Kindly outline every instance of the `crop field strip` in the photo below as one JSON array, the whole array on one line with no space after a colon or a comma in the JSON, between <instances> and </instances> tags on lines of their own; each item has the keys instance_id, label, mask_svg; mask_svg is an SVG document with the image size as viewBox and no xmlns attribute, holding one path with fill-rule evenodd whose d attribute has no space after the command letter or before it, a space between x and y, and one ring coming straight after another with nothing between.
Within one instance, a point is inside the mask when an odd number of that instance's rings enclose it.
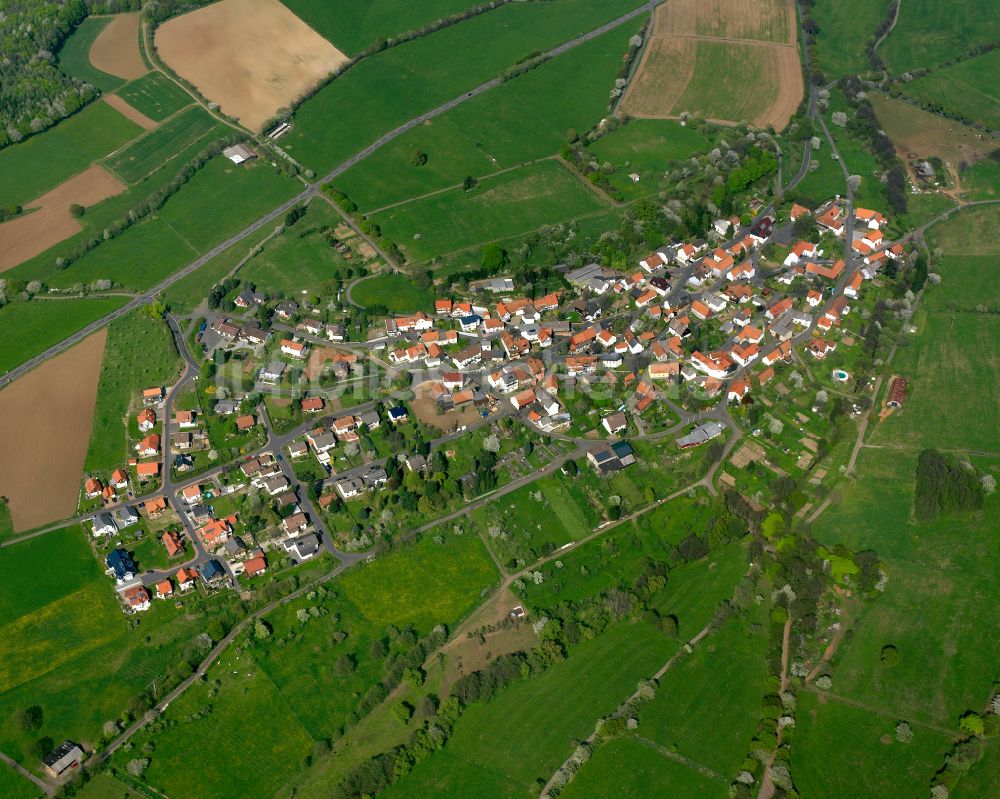
<instances>
[{"instance_id":1,"label":"crop field strip","mask_svg":"<svg viewBox=\"0 0 1000 799\"><path fill-rule=\"evenodd\" d=\"M25 204L90 166L93 161L107 155L142 133L142 128L105 103L96 101L75 115L56 126L21 143L0 150L0 172L4 177L0 190L0 202Z\"/></svg>"},{"instance_id":2,"label":"crop field strip","mask_svg":"<svg viewBox=\"0 0 1000 799\"><path fill-rule=\"evenodd\" d=\"M200 107L193 107L179 113L156 128L118 150L106 159L105 164L128 183L135 184L151 172L162 167L169 168L171 162L178 154L186 151L197 142L202 142L205 147L215 138L220 137L231 130L228 125L219 122Z\"/></svg>"},{"instance_id":3,"label":"crop field strip","mask_svg":"<svg viewBox=\"0 0 1000 799\"><path fill-rule=\"evenodd\" d=\"M637 71L622 101L622 110L636 117L676 118L682 111L725 123L746 119L759 126L773 125L780 130L798 105L804 90L799 62L794 4L785 0L742 0L739 9L723 8L720 1L681 0L657 7L654 28Z\"/></svg>"},{"instance_id":4,"label":"crop field strip","mask_svg":"<svg viewBox=\"0 0 1000 799\"><path fill-rule=\"evenodd\" d=\"M95 86L103 92L110 92L124 84L125 79L100 70L90 62L90 50L95 40L111 21L109 17L91 17L83 21L63 45L58 54L58 67L68 75L82 79Z\"/></svg>"},{"instance_id":5,"label":"crop field strip","mask_svg":"<svg viewBox=\"0 0 1000 799\"><path fill-rule=\"evenodd\" d=\"M156 121L162 121L195 101L187 91L161 73L151 72L144 76L128 83L117 90L116 94L138 111Z\"/></svg>"}]
</instances>

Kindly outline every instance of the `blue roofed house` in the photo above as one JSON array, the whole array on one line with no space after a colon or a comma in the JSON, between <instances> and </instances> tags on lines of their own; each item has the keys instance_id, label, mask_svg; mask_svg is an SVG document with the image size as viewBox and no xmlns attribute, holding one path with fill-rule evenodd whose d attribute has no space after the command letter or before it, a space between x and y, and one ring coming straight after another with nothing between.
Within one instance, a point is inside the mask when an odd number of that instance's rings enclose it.
<instances>
[{"instance_id":1,"label":"blue roofed house","mask_svg":"<svg viewBox=\"0 0 1000 799\"><path fill-rule=\"evenodd\" d=\"M405 423L408 419L408 414L406 409L402 406L397 406L390 409L388 413L390 421L394 424Z\"/></svg>"},{"instance_id":2,"label":"blue roofed house","mask_svg":"<svg viewBox=\"0 0 1000 799\"><path fill-rule=\"evenodd\" d=\"M200 567L200 572L203 579L207 584L221 578L224 574L224 570L218 560L211 559Z\"/></svg>"},{"instance_id":3,"label":"blue roofed house","mask_svg":"<svg viewBox=\"0 0 1000 799\"><path fill-rule=\"evenodd\" d=\"M135 578L138 572L131 556L126 550L120 548L116 548L109 553L106 559L106 563L108 570L114 574L117 582L121 583L126 582Z\"/></svg>"}]
</instances>

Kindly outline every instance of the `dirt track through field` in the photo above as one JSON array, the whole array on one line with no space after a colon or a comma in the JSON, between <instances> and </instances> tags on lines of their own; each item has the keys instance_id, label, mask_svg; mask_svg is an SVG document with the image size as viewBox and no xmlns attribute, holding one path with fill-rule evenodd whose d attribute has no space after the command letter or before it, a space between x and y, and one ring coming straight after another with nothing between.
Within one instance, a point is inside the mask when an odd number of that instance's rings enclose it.
<instances>
[{"instance_id":1,"label":"dirt track through field","mask_svg":"<svg viewBox=\"0 0 1000 799\"><path fill-rule=\"evenodd\" d=\"M649 118L677 118L681 112L688 111L722 124L734 123L744 116L758 127L784 128L801 101L804 89L797 48L794 7L789 0L736 0L736 4L719 0L672 0L657 8L653 32L638 69L622 101L622 110L633 116ZM760 74L755 81L746 80L735 94L723 87L730 101L712 95L727 83L738 83L748 69ZM708 58L706 48L726 48L725 69L733 74L718 74L717 65Z\"/></svg>"},{"instance_id":2,"label":"dirt track through field","mask_svg":"<svg viewBox=\"0 0 1000 799\"><path fill-rule=\"evenodd\" d=\"M256 130L281 107L287 107L308 89L349 59L344 54L316 33L277 0L222 0L217 3L169 20L158 28L155 37L157 51L165 62L209 99L219 104L224 113L238 118L241 124Z\"/></svg>"},{"instance_id":3,"label":"dirt track through field","mask_svg":"<svg viewBox=\"0 0 1000 799\"><path fill-rule=\"evenodd\" d=\"M145 65L139 52L138 35L141 12L118 14L98 35L91 47L89 54L89 60L94 67L104 72L129 80L140 77L149 71Z\"/></svg>"},{"instance_id":4,"label":"dirt track through field","mask_svg":"<svg viewBox=\"0 0 1000 799\"><path fill-rule=\"evenodd\" d=\"M104 95L103 99L106 103L114 108L120 113L146 130L149 130L157 126L157 122L151 119L130 105L123 99L116 95Z\"/></svg>"},{"instance_id":5,"label":"dirt track through field","mask_svg":"<svg viewBox=\"0 0 1000 799\"><path fill-rule=\"evenodd\" d=\"M82 230L82 225L69 213L70 205L77 204L87 207L125 191L125 186L99 165L94 165L38 198L25 205L25 210L37 209L16 218L0 224L0 273L12 268Z\"/></svg>"},{"instance_id":6,"label":"dirt track through field","mask_svg":"<svg viewBox=\"0 0 1000 799\"><path fill-rule=\"evenodd\" d=\"M49 361L0 391L0 435L6 456L0 459L0 495L7 497L15 531L20 532L71 516L76 506L84 462L89 441L107 332L105 328L64 353Z\"/></svg>"}]
</instances>

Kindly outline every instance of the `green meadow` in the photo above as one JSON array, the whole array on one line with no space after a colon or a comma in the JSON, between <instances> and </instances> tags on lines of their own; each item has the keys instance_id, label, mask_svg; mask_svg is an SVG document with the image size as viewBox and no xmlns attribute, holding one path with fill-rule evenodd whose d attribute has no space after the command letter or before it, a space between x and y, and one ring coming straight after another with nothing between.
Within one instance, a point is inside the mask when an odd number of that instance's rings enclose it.
<instances>
[{"instance_id":1,"label":"green meadow","mask_svg":"<svg viewBox=\"0 0 1000 799\"><path fill-rule=\"evenodd\" d=\"M560 794L565 799L592 799L596 797L615 797L619 799L648 799L653 796L696 797L700 799L725 799L728 795L728 783L704 775L670 757L641 739L620 737L600 746L578 772L574 779Z\"/></svg>"},{"instance_id":2,"label":"green meadow","mask_svg":"<svg viewBox=\"0 0 1000 799\"><path fill-rule=\"evenodd\" d=\"M934 70L926 75L904 85L905 94L940 106L993 129L1000 128L1000 49L995 49L985 54L961 61L951 66Z\"/></svg>"},{"instance_id":3,"label":"green meadow","mask_svg":"<svg viewBox=\"0 0 1000 799\"><path fill-rule=\"evenodd\" d=\"M824 701L808 691L798 693L797 724L791 749L791 768L796 787L802 796L876 796L888 799L905 799L926 795L932 776L943 764L945 754L951 746L951 739L943 734L913 725L913 740L903 744L895 739L896 718L880 716L833 700Z\"/></svg>"},{"instance_id":4,"label":"green meadow","mask_svg":"<svg viewBox=\"0 0 1000 799\"><path fill-rule=\"evenodd\" d=\"M576 646L568 659L549 668L544 674L513 685L491 702L474 704L466 711L444 749L431 756L383 794L387 799L447 797L461 793L482 798L516 796L526 792L537 778L547 778L572 751L573 742L588 736L598 718L614 710L634 689L639 680L651 675L670 655L677 645L645 622L620 622L609 627L601 636ZM626 659L620 655L626 649L630 654Z\"/></svg>"},{"instance_id":5,"label":"green meadow","mask_svg":"<svg viewBox=\"0 0 1000 799\"><path fill-rule=\"evenodd\" d=\"M0 191L0 204L24 203L37 197L73 175L84 170L94 161L117 149L142 132L141 128L106 103L98 101L46 131L0 151L0 173L4 176Z\"/></svg>"},{"instance_id":6,"label":"green meadow","mask_svg":"<svg viewBox=\"0 0 1000 799\"><path fill-rule=\"evenodd\" d=\"M607 208L606 204L567 168L554 161L543 161L509 172L483 179L478 186L470 191L457 188L395 207L371 216L386 236L400 247L411 260L418 261L475 245L535 230L543 225L562 222Z\"/></svg>"},{"instance_id":7,"label":"green meadow","mask_svg":"<svg viewBox=\"0 0 1000 799\"><path fill-rule=\"evenodd\" d=\"M150 319L141 309L113 322L110 326L103 359L89 447L85 463L85 471L111 470L123 464L127 454L128 437L125 419L144 388L170 385L178 376L179 358L165 321Z\"/></svg>"},{"instance_id":8,"label":"green meadow","mask_svg":"<svg viewBox=\"0 0 1000 799\"><path fill-rule=\"evenodd\" d=\"M35 299L29 302L14 302L0 308L0 338L4 343L0 351L0 374L4 373L46 350L96 320L110 313L126 303L127 298L119 297L51 301Z\"/></svg>"},{"instance_id":9,"label":"green meadow","mask_svg":"<svg viewBox=\"0 0 1000 799\"><path fill-rule=\"evenodd\" d=\"M412 130L372 154L333 182L334 187L350 196L365 213L408 198L459 185L467 175L478 177L556 153L567 138L568 130L586 131L608 113L608 92L621 63L630 36L638 30L639 21L615 29L560 56ZM411 159L417 150L428 156L425 164L416 166Z\"/></svg>"},{"instance_id":10,"label":"green meadow","mask_svg":"<svg viewBox=\"0 0 1000 799\"><path fill-rule=\"evenodd\" d=\"M407 0L368 0L364 2L349 0L283 0L284 4L309 25L345 53L351 55L365 49L379 40L419 29L438 20L479 4L476 0L422 0L418 3Z\"/></svg>"},{"instance_id":11,"label":"green meadow","mask_svg":"<svg viewBox=\"0 0 1000 799\"><path fill-rule=\"evenodd\" d=\"M131 106L149 118L159 122L194 102L193 98L173 80L158 72L152 72L128 83L115 93Z\"/></svg>"},{"instance_id":12,"label":"green meadow","mask_svg":"<svg viewBox=\"0 0 1000 799\"><path fill-rule=\"evenodd\" d=\"M433 293L419 288L404 274L392 273L366 279L354 285L351 296L354 302L366 307L380 304L386 306L390 313L411 313L418 310L429 311L433 309Z\"/></svg>"},{"instance_id":13,"label":"green meadow","mask_svg":"<svg viewBox=\"0 0 1000 799\"><path fill-rule=\"evenodd\" d=\"M327 583L322 594L309 593L266 617L271 633L264 643L231 647L208 675L207 683L195 686L171 705L165 730L144 734L156 747L144 781L178 799L195 799L207 790L220 799L260 794L273 795L297 773L320 741L335 736L368 689L382 678L384 656L372 652L372 645L381 640L388 654L399 654L408 646L399 634L412 624L418 635L425 635L438 623L454 625L476 605L498 577L477 537L449 535L443 545L426 538L352 569L338 579ZM205 739L234 741L221 762L214 748L201 745ZM211 772L207 785L187 779L192 770ZM246 718L248 700L259 711ZM236 744L246 734L254 740L245 746ZM315 609L304 622L299 611Z\"/></svg>"},{"instance_id":14,"label":"green meadow","mask_svg":"<svg viewBox=\"0 0 1000 799\"><path fill-rule=\"evenodd\" d=\"M97 741L104 722L122 715L130 698L151 687L183 656L191 657L191 646L210 620L225 612L225 597L205 602L196 595L188 596L189 611L177 611L171 603L158 603L141 618L140 627L130 628L116 598L114 586L87 543L88 533L77 525L5 548L0 563L0 626L5 644L20 654L0 667L0 745L5 753L35 770L38 762L28 753L36 737L48 736L56 740ZM44 721L40 730L26 733L16 722L16 712L33 703L42 707Z\"/></svg>"},{"instance_id":15,"label":"green meadow","mask_svg":"<svg viewBox=\"0 0 1000 799\"><path fill-rule=\"evenodd\" d=\"M61 71L70 76L84 80L104 92L110 92L125 83L124 79L104 72L93 66L89 59L89 52L94 41L111 20L111 17L92 17L84 20L63 44L58 53L58 64Z\"/></svg>"},{"instance_id":16,"label":"green meadow","mask_svg":"<svg viewBox=\"0 0 1000 799\"><path fill-rule=\"evenodd\" d=\"M992 233L1000 222L1000 210L993 206L964 210L930 229L927 235L931 248L941 248L946 254L939 268L942 278L940 285L928 284L913 321L918 331L902 341L892 369L909 379L907 400L903 408L878 425L869 436L873 443L888 445L901 444L1000 451L1000 399L994 390L1000 361L995 345L1000 331L1000 323L990 311L1000 303L997 282L989 277L996 269L996 257L1000 249Z\"/></svg>"},{"instance_id":17,"label":"green meadow","mask_svg":"<svg viewBox=\"0 0 1000 799\"><path fill-rule=\"evenodd\" d=\"M151 287L196 257L198 253L160 218L153 217L130 228L126 234L105 242L63 271L57 272L46 283L55 288L70 288L77 283L88 284L100 279L108 279L126 289L141 290Z\"/></svg>"},{"instance_id":18,"label":"green meadow","mask_svg":"<svg viewBox=\"0 0 1000 799\"><path fill-rule=\"evenodd\" d=\"M256 284L258 289L276 295L282 292L289 295L303 292L321 293L330 281L344 278L347 262L330 246L321 229L333 228L342 223L342 219L324 199L317 198L309 203L305 217L266 244L261 252L245 264L238 274L239 279ZM246 255L246 250L240 246L239 252Z\"/></svg>"},{"instance_id":19,"label":"green meadow","mask_svg":"<svg viewBox=\"0 0 1000 799\"><path fill-rule=\"evenodd\" d=\"M812 6L809 12L819 25L819 32L816 38L816 46L820 67L828 81L844 75L868 72L869 64L865 49L867 43L886 14L889 0L841 0L837 2L819 3Z\"/></svg>"},{"instance_id":20,"label":"green meadow","mask_svg":"<svg viewBox=\"0 0 1000 799\"><path fill-rule=\"evenodd\" d=\"M282 139L282 148L322 174L382 135L410 119L496 76L520 59L536 51L546 51L636 7L636 0L554 0L543 3L514 3L365 59L342 77L330 83L300 107L294 116L294 130Z\"/></svg>"},{"instance_id":21,"label":"green meadow","mask_svg":"<svg viewBox=\"0 0 1000 799\"><path fill-rule=\"evenodd\" d=\"M688 158L693 154L706 151L710 145L708 139L692 125L683 126L674 120L633 119L628 123L589 145L588 149L601 164L610 163L616 169L609 179L626 197L645 196L658 191L660 178L668 168L671 162ZM628 174L639 174L639 182L634 184Z\"/></svg>"},{"instance_id":22,"label":"green meadow","mask_svg":"<svg viewBox=\"0 0 1000 799\"><path fill-rule=\"evenodd\" d=\"M972 47L1000 40L1000 6L990 0L954 0L948 3L941 3L936 0L910 0L901 4L897 24L879 50L890 71L897 75L909 70L938 65L948 60L966 55Z\"/></svg>"}]
</instances>

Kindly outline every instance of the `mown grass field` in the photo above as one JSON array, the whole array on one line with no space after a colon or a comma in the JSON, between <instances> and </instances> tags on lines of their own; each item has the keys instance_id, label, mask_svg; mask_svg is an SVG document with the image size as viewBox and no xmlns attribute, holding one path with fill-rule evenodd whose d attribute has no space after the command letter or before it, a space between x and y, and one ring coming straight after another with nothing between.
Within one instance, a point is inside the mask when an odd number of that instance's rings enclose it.
<instances>
[{"instance_id":1,"label":"mown grass field","mask_svg":"<svg viewBox=\"0 0 1000 799\"><path fill-rule=\"evenodd\" d=\"M459 188L395 207L371 217L381 227L383 234L395 242L411 260L418 261L485 242L528 232L544 225L564 221L606 208L606 204L565 167L554 161L544 161L504 174L485 179L469 193Z\"/></svg>"},{"instance_id":2,"label":"mown grass field","mask_svg":"<svg viewBox=\"0 0 1000 799\"><path fill-rule=\"evenodd\" d=\"M990 0L955 0L945 4L930 0L912 0L901 5L897 24L878 51L892 73L897 74L913 69L936 66L950 59L964 55L973 47L1000 39L1000 6Z\"/></svg>"},{"instance_id":3,"label":"mown grass field","mask_svg":"<svg viewBox=\"0 0 1000 799\"><path fill-rule=\"evenodd\" d=\"M1000 302L995 280L991 279L1000 247L992 234L1000 222L1000 209L990 206L962 211L927 232L932 247L939 247L947 254L940 269L943 282L938 286L928 285L914 321L919 331L901 344L893 369L910 380L906 405L875 429L869 438L873 443L1000 451L1000 399L994 391L1000 363L994 343L1000 333L1000 323L990 311Z\"/></svg>"},{"instance_id":4,"label":"mown grass field","mask_svg":"<svg viewBox=\"0 0 1000 799\"><path fill-rule=\"evenodd\" d=\"M630 36L639 30L640 22L622 26L572 50L404 134L337 179L333 185L350 196L366 212L402 200L460 184L467 175L479 177L557 152L571 130L585 132L607 113L608 91L618 70ZM416 167L411 159L417 149L427 155L427 163Z\"/></svg>"},{"instance_id":5,"label":"mown grass field","mask_svg":"<svg viewBox=\"0 0 1000 799\"><path fill-rule=\"evenodd\" d=\"M823 701L808 691L798 693L797 721L791 753L791 767L797 790L804 796L877 796L889 799L907 799L925 794L933 774L939 769L952 742L948 737L928 729L913 726L913 741L903 744L895 739L896 721L832 700Z\"/></svg>"},{"instance_id":6,"label":"mown grass field","mask_svg":"<svg viewBox=\"0 0 1000 799\"><path fill-rule=\"evenodd\" d=\"M508 797L527 791L537 778L546 779L571 751L575 742L589 735L597 718L611 711L633 691L638 681L651 675L677 650L680 642L667 638L644 622L612 624L602 635L572 648L568 659L539 676L512 686L490 703L473 705L458 724L446 748L430 758L385 793L388 798L452 796L457 791L479 797ZM679 608L698 629L708 622L717 603L730 595L739 577L719 568L708 569L706 560L676 569L655 601ZM716 556L742 560L743 548L737 545ZM697 584L696 593L684 590ZM599 588L593 584L587 594Z\"/></svg>"},{"instance_id":7,"label":"mown grass field","mask_svg":"<svg viewBox=\"0 0 1000 799\"><path fill-rule=\"evenodd\" d=\"M115 93L131 106L153 120L160 121L194 102L192 97L176 83L159 72L152 72L128 83Z\"/></svg>"},{"instance_id":8,"label":"mown grass field","mask_svg":"<svg viewBox=\"0 0 1000 799\"><path fill-rule=\"evenodd\" d=\"M154 129L115 153L104 163L126 182L134 184L151 172L163 166L177 155L198 142L206 147L213 139L223 135L231 129L219 123L199 106L188 110Z\"/></svg>"},{"instance_id":9,"label":"mown grass field","mask_svg":"<svg viewBox=\"0 0 1000 799\"><path fill-rule=\"evenodd\" d=\"M403 274L393 273L363 280L353 287L351 296L354 302L366 307L380 304L386 306L390 313L411 313L418 310L429 311L433 306L433 292L421 289Z\"/></svg>"},{"instance_id":10,"label":"mown grass field","mask_svg":"<svg viewBox=\"0 0 1000 799\"><path fill-rule=\"evenodd\" d=\"M888 6L888 0L840 0L840 2L817 3L810 8L810 13L818 24L819 28L816 44L820 66L828 80L845 75L862 73L870 69L865 49L867 42L873 35L879 23L885 16Z\"/></svg>"},{"instance_id":11,"label":"mown grass field","mask_svg":"<svg viewBox=\"0 0 1000 799\"><path fill-rule=\"evenodd\" d=\"M131 227L126 234L106 242L48 280L48 284L56 288L68 288L78 283L89 284L98 279L108 279L126 289L142 290L154 285L196 257L198 253L161 219L155 217Z\"/></svg>"},{"instance_id":12,"label":"mown grass field","mask_svg":"<svg viewBox=\"0 0 1000 799\"><path fill-rule=\"evenodd\" d=\"M511 4L364 60L345 75L322 89L295 113L293 131L282 139L282 147L321 174L398 125L494 77L520 59L537 50L548 50L637 6L635 0L556 0L547 3Z\"/></svg>"},{"instance_id":13,"label":"mown grass field","mask_svg":"<svg viewBox=\"0 0 1000 799\"><path fill-rule=\"evenodd\" d=\"M724 799L728 794L728 784L707 777L684 764L671 759L648 744L634 738L619 738L599 747L560 795L566 799L592 799L596 797L615 797L619 799L646 799L656 796L696 797L707 799Z\"/></svg>"},{"instance_id":14,"label":"mown grass field","mask_svg":"<svg viewBox=\"0 0 1000 799\"><path fill-rule=\"evenodd\" d=\"M37 197L69 177L85 169L91 162L108 154L142 132L141 128L104 102L94 102L82 111L44 132L0 151L0 172L4 177L0 192L0 200L3 204L22 203Z\"/></svg>"},{"instance_id":15,"label":"mown grass field","mask_svg":"<svg viewBox=\"0 0 1000 799\"><path fill-rule=\"evenodd\" d=\"M474 0L422 0L418 4L407 0L372 0L362 3L342 0L283 0L284 4L311 27L348 55L361 51L380 39L387 38L421 28L437 20L479 4Z\"/></svg>"},{"instance_id":16,"label":"mown grass field","mask_svg":"<svg viewBox=\"0 0 1000 799\"><path fill-rule=\"evenodd\" d=\"M131 404L144 388L170 385L179 373L179 357L165 322L150 319L140 309L110 324L103 360L89 448L85 464L85 470L109 470L121 465L126 457L127 431L124 421Z\"/></svg>"},{"instance_id":17,"label":"mown grass field","mask_svg":"<svg viewBox=\"0 0 1000 799\"><path fill-rule=\"evenodd\" d=\"M99 318L115 310L126 302L128 298L112 297L104 299L79 299L51 301L39 300L28 302L14 302L0 308L0 338L4 343L0 351L0 374L4 373L37 355Z\"/></svg>"},{"instance_id":18,"label":"mown grass field","mask_svg":"<svg viewBox=\"0 0 1000 799\"><path fill-rule=\"evenodd\" d=\"M995 49L987 53L932 72L905 85L904 90L907 95L936 104L994 129L1000 128L1000 49Z\"/></svg>"},{"instance_id":19,"label":"mown grass field","mask_svg":"<svg viewBox=\"0 0 1000 799\"><path fill-rule=\"evenodd\" d=\"M63 44L58 53L58 61L59 69L68 75L84 80L104 92L110 92L121 86L126 81L117 76L106 73L94 67L89 60L89 52L94 41L111 20L111 17L92 17L84 20Z\"/></svg>"}]
</instances>

